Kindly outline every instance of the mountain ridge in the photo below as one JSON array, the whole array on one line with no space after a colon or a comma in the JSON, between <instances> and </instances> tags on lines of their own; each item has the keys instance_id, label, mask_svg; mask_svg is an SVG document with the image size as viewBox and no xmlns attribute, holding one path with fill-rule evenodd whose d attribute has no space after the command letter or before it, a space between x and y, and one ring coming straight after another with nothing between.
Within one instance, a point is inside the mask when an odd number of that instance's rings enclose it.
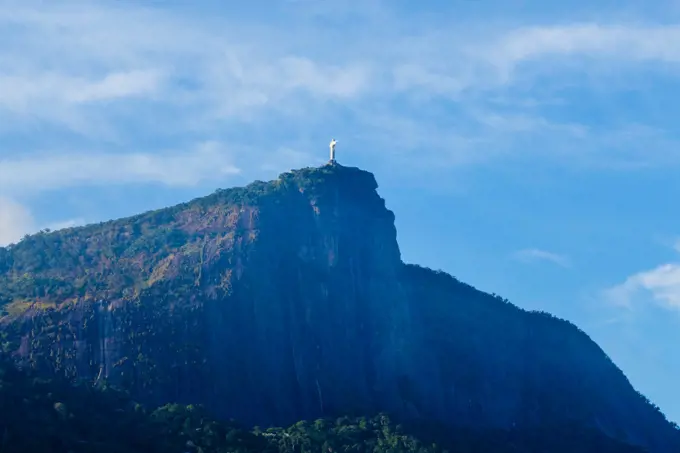
<instances>
[{"instance_id":1,"label":"mountain ridge","mask_svg":"<svg viewBox=\"0 0 680 453\"><path fill-rule=\"evenodd\" d=\"M110 381L156 405L171 401L204 403L219 416L238 418L249 424L280 424L342 412L368 413L383 409L409 419L427 419L472 426L537 426L546 416L550 421L578 420L616 438L660 452L675 451L678 434L660 411L635 391L622 373L587 335L571 323L541 313L525 311L496 296L487 295L446 274L402 262L393 215L377 192L378 183L370 172L337 164L282 173L277 180L228 189L178 205L108 222L29 236L16 245L0 249L0 321L4 333L3 348L20 363L38 371L96 383Z\"/></svg>"}]
</instances>

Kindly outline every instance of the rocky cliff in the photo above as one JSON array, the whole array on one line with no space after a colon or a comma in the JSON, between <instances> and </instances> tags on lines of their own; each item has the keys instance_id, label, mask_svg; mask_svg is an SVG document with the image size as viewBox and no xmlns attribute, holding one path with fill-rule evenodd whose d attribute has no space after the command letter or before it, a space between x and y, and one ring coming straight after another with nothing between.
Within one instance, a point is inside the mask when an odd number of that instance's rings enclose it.
<instances>
[{"instance_id":1,"label":"rocky cliff","mask_svg":"<svg viewBox=\"0 0 680 453\"><path fill-rule=\"evenodd\" d=\"M298 420L344 413L367 414L385 410L405 420L435 421L444 425L511 429L575 423L596 428L609 436L659 452L680 452L677 430L629 384L624 375L586 335L571 324L542 313L528 313L499 298L485 294L445 274L401 262L393 215L378 194L373 174L354 168L331 165L285 173L276 180L226 190L174 207L101 224L30 236L8 248L0 248L0 302L3 349L38 372L122 387L151 405L169 402L202 403L216 415L254 425L285 425Z\"/></svg>"}]
</instances>

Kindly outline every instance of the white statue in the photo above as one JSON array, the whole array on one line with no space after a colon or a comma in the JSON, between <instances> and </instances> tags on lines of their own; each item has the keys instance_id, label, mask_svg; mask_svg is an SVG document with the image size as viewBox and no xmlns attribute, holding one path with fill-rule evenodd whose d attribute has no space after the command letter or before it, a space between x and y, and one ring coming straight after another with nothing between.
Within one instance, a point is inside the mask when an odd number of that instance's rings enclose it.
<instances>
[{"instance_id":1,"label":"white statue","mask_svg":"<svg viewBox=\"0 0 680 453\"><path fill-rule=\"evenodd\" d=\"M330 160L333 164L335 161L335 151L336 143L337 143L335 139L332 139L329 146L330 146Z\"/></svg>"}]
</instances>

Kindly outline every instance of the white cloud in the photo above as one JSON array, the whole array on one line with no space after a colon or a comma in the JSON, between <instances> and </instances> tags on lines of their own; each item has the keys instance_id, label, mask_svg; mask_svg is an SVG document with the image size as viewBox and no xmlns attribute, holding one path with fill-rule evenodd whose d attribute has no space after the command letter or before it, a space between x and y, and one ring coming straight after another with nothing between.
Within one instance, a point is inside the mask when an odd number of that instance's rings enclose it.
<instances>
[{"instance_id":1,"label":"white cloud","mask_svg":"<svg viewBox=\"0 0 680 453\"><path fill-rule=\"evenodd\" d=\"M149 71L137 70L135 71L112 73L106 75L101 81L85 83L81 85L78 89L66 93L66 98L72 102L88 102L105 100L119 98L130 97L152 93L157 90L160 80L160 75L155 71Z\"/></svg>"},{"instance_id":2,"label":"white cloud","mask_svg":"<svg viewBox=\"0 0 680 453\"><path fill-rule=\"evenodd\" d=\"M26 233L34 229L34 221L33 217L28 209L22 205L6 197L0 197L0 246L18 242Z\"/></svg>"},{"instance_id":3,"label":"white cloud","mask_svg":"<svg viewBox=\"0 0 680 453\"><path fill-rule=\"evenodd\" d=\"M531 249L525 249L517 251L512 255L518 260L526 263L541 261L547 261L563 267L569 267L570 263L568 257L551 252L533 248Z\"/></svg>"},{"instance_id":4,"label":"white cloud","mask_svg":"<svg viewBox=\"0 0 680 453\"><path fill-rule=\"evenodd\" d=\"M604 295L607 301L612 304L633 309L639 305L652 302L664 308L680 310L680 262L668 262L652 269L639 272L627 277L624 282L605 290ZM675 251L680 252L680 239L672 247Z\"/></svg>"},{"instance_id":5,"label":"white cloud","mask_svg":"<svg viewBox=\"0 0 680 453\"><path fill-rule=\"evenodd\" d=\"M284 57L279 63L279 68L274 68L273 74L269 74L268 83L283 88L295 89L300 88L306 89L313 93L323 96L336 97L342 98L355 96L366 88L370 70L366 64L355 64L345 67L334 65L322 67L307 58L295 57Z\"/></svg>"},{"instance_id":6,"label":"white cloud","mask_svg":"<svg viewBox=\"0 0 680 453\"><path fill-rule=\"evenodd\" d=\"M636 304L650 299L661 306L670 309L680 310L680 263L668 263L647 271L640 272L629 277L622 283L605 291L606 299L614 304L632 308Z\"/></svg>"},{"instance_id":7,"label":"white cloud","mask_svg":"<svg viewBox=\"0 0 680 453\"><path fill-rule=\"evenodd\" d=\"M6 73L4 81L11 88L0 101L15 104L42 99L56 98L65 103L92 101L154 93L165 76L180 95L184 94L182 83L190 82L191 101L218 103L234 103L234 95L245 92L245 99L282 99L299 89L320 97L351 97L364 89L369 71L365 62L347 62L318 58L312 59L294 52L277 50L283 30L270 28L263 30L248 29L238 22L218 23L205 16L200 23L190 15L183 17L161 8L145 8L128 4L123 8L91 4L67 3L36 8L16 6L11 11L0 9L0 23L20 24L32 32L16 35L0 68ZM260 105L261 101L244 105ZM93 75L85 79L83 73Z\"/></svg>"},{"instance_id":8,"label":"white cloud","mask_svg":"<svg viewBox=\"0 0 680 453\"><path fill-rule=\"evenodd\" d=\"M583 125L575 123L562 123L552 122L542 117L525 114L502 114L490 112L473 113L474 118L481 124L497 131L517 133L529 133L536 134L542 132L559 133L576 138L586 138L589 132L587 127Z\"/></svg>"},{"instance_id":9,"label":"white cloud","mask_svg":"<svg viewBox=\"0 0 680 453\"><path fill-rule=\"evenodd\" d=\"M555 57L579 61L584 55L607 63L613 61L678 63L680 52L665 43L675 41L679 27L586 24L466 28L458 24L428 26L418 21L404 29L410 17L399 13L389 2L371 1L370 4L339 0L329 2L273 2L273 8L281 8L281 21L255 23L245 17L237 21L225 16L200 14L200 8L174 9L172 5L145 7L130 3L67 2L40 4L27 1L0 4L0 28L12 31L11 41L0 31L0 41L7 43L0 61L0 140L3 132L32 134L39 125L58 126L94 142L95 147L50 142L47 133L40 149L69 149L62 159L49 156L51 163L80 162L97 168L120 153L95 145L104 142L141 150L137 155L157 159L159 170L133 170L135 154L126 154L120 169L102 180L171 182L183 179L128 133L133 124L148 143L153 136L199 135L198 139L215 136L235 146L250 144L247 134L225 134L225 128L246 123L255 126L253 136L277 136L260 152L262 162L277 148L294 148L299 136L349 121L357 147L395 154L391 163L408 171L411 164L436 168L483 162L520 153L564 158L569 163L623 161L630 167L650 161L668 163L676 143L657 134L651 144L647 136L611 142L626 126L616 130L591 130L578 122L552 119L539 109L545 99L553 99L555 92L532 93L529 105L513 90L544 71L553 71ZM38 146L14 151L7 164L28 174L27 161L37 164L37 174L45 174L44 166L32 157L17 157L19 151L33 157ZM592 65L574 64L573 71L591 71ZM58 182L39 184L47 189L65 184L63 176ZM84 183L88 178L79 175L69 185ZM532 61L531 69L524 72L522 63ZM196 181L198 169L185 177ZM90 148L107 150L91 156ZM519 142L531 134L530 145ZM433 103L448 102L449 109ZM491 99L506 99L502 106ZM38 143L43 135L32 135Z\"/></svg>"},{"instance_id":10,"label":"white cloud","mask_svg":"<svg viewBox=\"0 0 680 453\"><path fill-rule=\"evenodd\" d=\"M127 3L125 8L68 2L39 8L18 5L0 10L0 23L26 26L26 31L15 36L4 60L5 83L16 85L19 89L4 90L5 102L19 103L23 99L47 98L48 92L67 100L78 101L154 93L164 75L179 81L191 78L199 91L191 95L204 100L207 95L216 103L232 102L242 96L252 106L286 98L300 89L319 97L349 98L376 90L423 90L432 95L450 96L468 88L487 88L491 84L506 81L507 72L521 62L556 56L570 57L579 56L614 57L624 60L680 61L680 51L666 44L680 38L680 27L582 24L519 27L502 31L486 30L475 33L459 28L423 29L406 36L399 32L405 18L380 21L380 30L370 21L354 33L341 34L335 29L320 30L313 19L296 24L295 35L290 35L290 27L266 26L232 22L221 23L205 16L199 23L193 15L179 16L170 9L144 8ZM351 54L341 50L349 43L361 44ZM94 72L100 80L96 82L82 75ZM378 37L369 41L366 36Z\"/></svg>"},{"instance_id":11,"label":"white cloud","mask_svg":"<svg viewBox=\"0 0 680 453\"><path fill-rule=\"evenodd\" d=\"M622 75L621 64L663 63L677 66L680 61L680 50L667 44L680 40L680 24L667 25L651 24L646 26L622 23L559 23L552 25L523 25L512 27L448 27L448 30L429 28L427 32L406 38L393 38L402 51L390 54L389 66L393 72L395 88L399 90L417 90L436 95L455 96L464 91L487 93L494 90L507 90L520 83L528 83L539 78L545 83L555 83L555 80L546 79L545 74L554 79L577 73L620 79Z\"/></svg>"},{"instance_id":12,"label":"white cloud","mask_svg":"<svg viewBox=\"0 0 680 453\"><path fill-rule=\"evenodd\" d=\"M231 153L219 143L207 142L191 150L181 152L133 153L64 153L36 155L0 160L0 193L27 191L40 191L80 185L95 185L137 183L159 183L171 186L193 186L204 180L238 174L241 170L234 165Z\"/></svg>"},{"instance_id":13,"label":"white cloud","mask_svg":"<svg viewBox=\"0 0 680 453\"><path fill-rule=\"evenodd\" d=\"M5 197L0 197L0 247L19 242L26 234L31 234L43 229L48 229L53 231L83 225L87 222L81 218L77 218L61 221L51 223L41 228L38 227L31 211L28 207L12 199Z\"/></svg>"},{"instance_id":14,"label":"white cloud","mask_svg":"<svg viewBox=\"0 0 680 453\"><path fill-rule=\"evenodd\" d=\"M152 93L157 89L160 81L160 75L153 71L116 72L108 74L99 80L88 80L81 77L66 76L62 74L53 74L0 76L0 105L13 110L27 111L40 102L73 104L137 96Z\"/></svg>"},{"instance_id":15,"label":"white cloud","mask_svg":"<svg viewBox=\"0 0 680 453\"><path fill-rule=\"evenodd\" d=\"M664 25L642 26L613 24L605 25L594 23L526 27L511 31L500 39L494 51L490 52L492 61L503 66L512 66L523 61L534 60L551 56L576 57L584 56L604 58L613 58L629 61L654 61L676 63L680 62L680 49L668 44L680 40L680 25Z\"/></svg>"},{"instance_id":16,"label":"white cloud","mask_svg":"<svg viewBox=\"0 0 680 453\"><path fill-rule=\"evenodd\" d=\"M456 97L462 91L470 86L471 81L466 78L433 72L426 70L423 66L414 64L398 64L393 71L394 83L395 89L399 91L403 90L422 89L432 95L443 95L449 97Z\"/></svg>"}]
</instances>

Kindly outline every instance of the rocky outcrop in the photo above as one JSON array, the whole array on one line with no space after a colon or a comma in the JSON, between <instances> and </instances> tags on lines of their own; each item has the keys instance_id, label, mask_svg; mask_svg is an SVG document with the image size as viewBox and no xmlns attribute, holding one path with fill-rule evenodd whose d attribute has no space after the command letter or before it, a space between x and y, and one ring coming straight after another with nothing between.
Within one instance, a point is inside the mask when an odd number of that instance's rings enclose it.
<instances>
[{"instance_id":1,"label":"rocky outcrop","mask_svg":"<svg viewBox=\"0 0 680 453\"><path fill-rule=\"evenodd\" d=\"M656 452L678 452L677 433L661 414L633 389L621 372L589 337L572 325L545 314L525 312L499 298L478 291L445 274L401 262L393 215L378 194L374 175L358 169L331 165L285 173L277 180L224 191L168 209L98 225L33 236L0 253L0 299L4 300L4 348L23 364L41 371L96 383L122 386L147 403L202 403L219 416L254 425L286 424L331 414L390 412L404 419L434 420L453 426L513 428L577 422Z\"/></svg>"}]
</instances>

